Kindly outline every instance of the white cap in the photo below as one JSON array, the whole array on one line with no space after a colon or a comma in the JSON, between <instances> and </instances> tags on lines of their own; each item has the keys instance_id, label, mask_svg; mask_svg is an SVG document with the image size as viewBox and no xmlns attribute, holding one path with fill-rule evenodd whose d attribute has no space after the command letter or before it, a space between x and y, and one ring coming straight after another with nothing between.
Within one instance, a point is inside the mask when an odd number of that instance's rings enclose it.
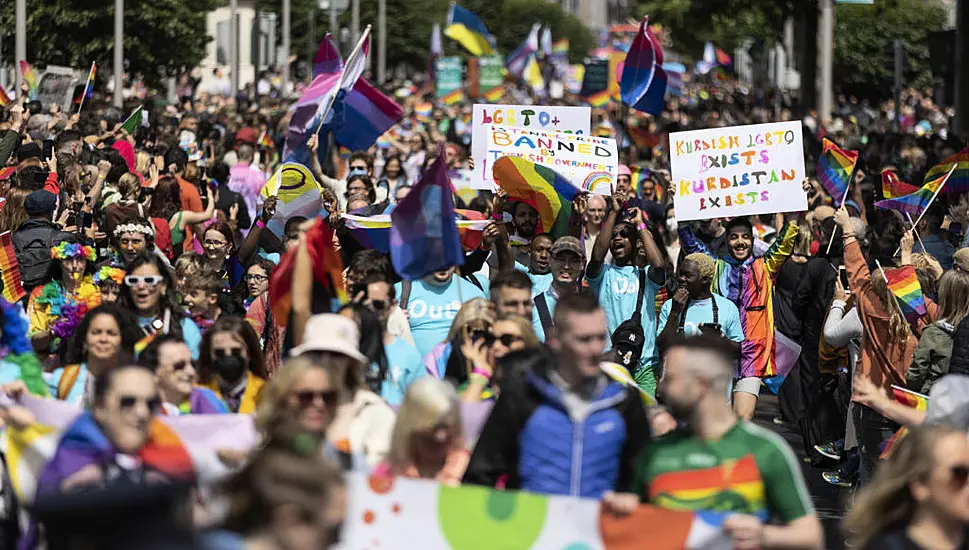
<instances>
[{"instance_id":1,"label":"white cap","mask_svg":"<svg viewBox=\"0 0 969 550\"><path fill-rule=\"evenodd\" d=\"M360 333L356 323L352 320L337 314L326 313L311 316L305 327L303 343L289 351L291 356L298 356L304 353L314 351L322 351L345 355L365 364L370 362L359 350Z\"/></svg>"}]
</instances>

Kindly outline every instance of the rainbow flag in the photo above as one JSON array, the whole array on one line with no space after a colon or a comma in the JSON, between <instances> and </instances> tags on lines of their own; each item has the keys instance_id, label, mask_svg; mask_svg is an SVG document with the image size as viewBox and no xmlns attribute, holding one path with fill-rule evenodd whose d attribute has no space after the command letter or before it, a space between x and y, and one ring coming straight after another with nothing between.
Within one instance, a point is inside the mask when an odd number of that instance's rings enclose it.
<instances>
[{"instance_id":1,"label":"rainbow flag","mask_svg":"<svg viewBox=\"0 0 969 550\"><path fill-rule=\"evenodd\" d=\"M267 132L262 132L262 133L257 141L257 146L264 148L275 148L275 144Z\"/></svg>"},{"instance_id":2,"label":"rainbow flag","mask_svg":"<svg viewBox=\"0 0 969 550\"><path fill-rule=\"evenodd\" d=\"M943 192L948 193L960 193L969 192L969 146L967 148L949 157L929 170L926 175L924 181L926 184L931 181L936 179L941 175L952 172Z\"/></svg>"},{"instance_id":3,"label":"rainbow flag","mask_svg":"<svg viewBox=\"0 0 969 550\"><path fill-rule=\"evenodd\" d=\"M649 178L651 172L648 168L640 166L633 166L631 169L631 184L637 196L641 196L642 192L642 185L645 180ZM660 185L654 185L655 201L661 203L665 202L665 196L666 190Z\"/></svg>"},{"instance_id":4,"label":"rainbow flag","mask_svg":"<svg viewBox=\"0 0 969 550\"><path fill-rule=\"evenodd\" d=\"M567 235L569 220L572 210L572 202L580 191L561 175L551 169L517 157L501 157L493 164L493 176L498 185L508 193L509 200L528 203L539 212L539 221L537 232L548 232L555 238Z\"/></svg>"},{"instance_id":5,"label":"rainbow flag","mask_svg":"<svg viewBox=\"0 0 969 550\"><path fill-rule=\"evenodd\" d=\"M648 17L644 17L639 30L626 56L621 74L620 87L622 101L633 109L658 116L664 109L664 101L667 84L667 75L663 68L663 53L660 43L649 28Z\"/></svg>"},{"instance_id":6,"label":"rainbow flag","mask_svg":"<svg viewBox=\"0 0 969 550\"><path fill-rule=\"evenodd\" d=\"M889 199L901 197L917 192L920 188L914 185L901 181L897 174L891 169L884 169L881 174L882 182L882 194L885 199Z\"/></svg>"},{"instance_id":7,"label":"rainbow flag","mask_svg":"<svg viewBox=\"0 0 969 550\"><path fill-rule=\"evenodd\" d=\"M425 123L429 122L431 120L431 116L433 112L434 107L433 103L429 102L422 102L414 105L414 112L416 117L418 121Z\"/></svg>"},{"instance_id":8,"label":"rainbow flag","mask_svg":"<svg viewBox=\"0 0 969 550\"><path fill-rule=\"evenodd\" d=\"M412 191L391 212L390 244L391 258L395 271L405 280L415 280L435 271L463 264L464 254L454 218L455 212L450 180L448 176L444 142L439 145L438 159L430 165Z\"/></svg>"},{"instance_id":9,"label":"rainbow flag","mask_svg":"<svg viewBox=\"0 0 969 550\"><path fill-rule=\"evenodd\" d=\"M135 357L141 356L140 355L154 339L157 333L152 333L146 335L137 341L134 345L134 349Z\"/></svg>"},{"instance_id":10,"label":"rainbow flag","mask_svg":"<svg viewBox=\"0 0 969 550\"><path fill-rule=\"evenodd\" d=\"M7 231L0 235L0 272L2 276L3 289L2 294L3 299L12 304L16 303L24 297L26 293L22 285L19 268L19 265L11 239L11 232Z\"/></svg>"},{"instance_id":11,"label":"rainbow flag","mask_svg":"<svg viewBox=\"0 0 969 550\"><path fill-rule=\"evenodd\" d=\"M662 139L660 135L652 133L648 129L634 126L627 127L629 137L637 147L651 148L655 148L661 143Z\"/></svg>"},{"instance_id":12,"label":"rainbow flag","mask_svg":"<svg viewBox=\"0 0 969 550\"><path fill-rule=\"evenodd\" d=\"M80 99L79 112L86 100L93 98L93 92L96 76L96 63L92 61L92 64L83 94L82 94Z\"/></svg>"},{"instance_id":13,"label":"rainbow flag","mask_svg":"<svg viewBox=\"0 0 969 550\"><path fill-rule=\"evenodd\" d=\"M21 60L19 66L23 80L28 86L28 97L32 100L36 100L39 92L38 87L38 77L36 72L30 64L26 60Z\"/></svg>"},{"instance_id":14,"label":"rainbow flag","mask_svg":"<svg viewBox=\"0 0 969 550\"><path fill-rule=\"evenodd\" d=\"M608 90L602 90L591 95L585 98L586 102L593 108L603 108L609 103L610 99L610 95Z\"/></svg>"},{"instance_id":15,"label":"rainbow flag","mask_svg":"<svg viewBox=\"0 0 969 550\"><path fill-rule=\"evenodd\" d=\"M344 268L340 253L333 247L333 231L325 219L319 218L306 234L307 248L312 261L314 281L325 289L335 301L346 304L347 296L343 276ZM269 295L270 305L276 322L284 327L288 322L292 301L291 290L296 248L284 253L272 274Z\"/></svg>"},{"instance_id":16,"label":"rainbow flag","mask_svg":"<svg viewBox=\"0 0 969 550\"><path fill-rule=\"evenodd\" d=\"M483 95L484 99L490 103L495 103L501 100L501 98L504 94L504 89L503 85L500 85L484 92Z\"/></svg>"},{"instance_id":17,"label":"rainbow flag","mask_svg":"<svg viewBox=\"0 0 969 550\"><path fill-rule=\"evenodd\" d=\"M947 178L951 178L950 173L943 173L935 179L928 182L921 188L913 193L904 196L877 201L874 205L879 208L895 210L915 216L918 216L928 208L932 201L934 196L938 193L941 187L946 184ZM954 165L949 170L954 170Z\"/></svg>"},{"instance_id":18,"label":"rainbow flag","mask_svg":"<svg viewBox=\"0 0 969 550\"><path fill-rule=\"evenodd\" d=\"M553 56L560 56L567 57L569 53L570 42L568 38L563 38L554 41L551 47L551 51Z\"/></svg>"},{"instance_id":19,"label":"rainbow flag","mask_svg":"<svg viewBox=\"0 0 969 550\"><path fill-rule=\"evenodd\" d=\"M441 102L447 105L451 105L456 103L464 99L464 90L459 88L446 94L440 98Z\"/></svg>"},{"instance_id":20,"label":"rainbow flag","mask_svg":"<svg viewBox=\"0 0 969 550\"><path fill-rule=\"evenodd\" d=\"M444 34L459 43L475 56L491 55L496 53L497 47L495 39L478 16L452 2L449 9Z\"/></svg>"},{"instance_id":21,"label":"rainbow flag","mask_svg":"<svg viewBox=\"0 0 969 550\"><path fill-rule=\"evenodd\" d=\"M823 141L823 150L817 164L817 176L821 184L825 188L836 204L840 206L843 201L848 189L853 171L858 159L858 152L851 150L843 150L833 141L825 137Z\"/></svg>"},{"instance_id":22,"label":"rainbow flag","mask_svg":"<svg viewBox=\"0 0 969 550\"><path fill-rule=\"evenodd\" d=\"M895 269L883 271L889 289L895 297L906 319L912 324L927 314L925 300L914 267L908 265Z\"/></svg>"},{"instance_id":23,"label":"rainbow flag","mask_svg":"<svg viewBox=\"0 0 969 550\"><path fill-rule=\"evenodd\" d=\"M8 106L10 102L10 98L5 90L0 86L0 108L4 108Z\"/></svg>"},{"instance_id":24,"label":"rainbow flag","mask_svg":"<svg viewBox=\"0 0 969 550\"><path fill-rule=\"evenodd\" d=\"M321 74L331 74L343 72L344 62L331 33L326 33L321 43L314 59L313 76L315 78Z\"/></svg>"},{"instance_id":25,"label":"rainbow flag","mask_svg":"<svg viewBox=\"0 0 969 550\"><path fill-rule=\"evenodd\" d=\"M892 395L897 402L920 411L927 411L929 397L924 395L892 384ZM903 426L881 445L881 450L880 459L886 459L891 455L898 444L901 441L908 435L909 431L908 426Z\"/></svg>"}]
</instances>

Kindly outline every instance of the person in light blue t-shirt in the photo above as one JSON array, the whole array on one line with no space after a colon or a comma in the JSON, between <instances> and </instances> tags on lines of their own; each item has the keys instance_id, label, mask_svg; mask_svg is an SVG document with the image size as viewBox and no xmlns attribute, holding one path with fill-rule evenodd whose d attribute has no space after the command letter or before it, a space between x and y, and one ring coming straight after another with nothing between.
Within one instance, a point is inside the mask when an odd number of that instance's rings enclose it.
<instances>
[{"instance_id":1,"label":"person in light blue t-shirt","mask_svg":"<svg viewBox=\"0 0 969 550\"><path fill-rule=\"evenodd\" d=\"M687 255L679 264L677 276L678 288L671 298L662 306L657 325L657 346L663 348L680 331L689 336L696 335L708 331L716 331L736 344L735 349L739 358L740 344L744 337L738 309L735 304L726 298L711 293L710 286L715 270L715 264L713 258L701 253Z\"/></svg>"},{"instance_id":2,"label":"person in light blue t-shirt","mask_svg":"<svg viewBox=\"0 0 969 550\"><path fill-rule=\"evenodd\" d=\"M656 382L654 367L658 360L655 348L656 317L654 304L656 294L665 283L666 259L649 229L642 211L636 207L625 210L624 215L629 221L618 221L624 196L618 192L612 196L612 209L607 217L597 238L586 271L586 278L591 289L598 295L600 304L606 315L607 324L610 335L625 321L631 319L635 315L642 280L643 298L640 309L640 322L646 336L638 365L633 366L632 373L640 387L651 395L655 394ZM604 260L611 250L615 265L606 264ZM606 349L613 347L611 341Z\"/></svg>"},{"instance_id":3,"label":"person in light blue t-shirt","mask_svg":"<svg viewBox=\"0 0 969 550\"><path fill-rule=\"evenodd\" d=\"M489 290L488 281L481 277L476 277L478 285L464 278L456 276L454 267L436 272L421 279L409 283L409 292L405 292L405 282L398 283L394 286L396 295L400 297L401 307L408 312L409 322L416 347L422 357L431 351L434 346L446 339L452 322L463 303L474 298L487 298Z\"/></svg>"},{"instance_id":4,"label":"person in light blue t-shirt","mask_svg":"<svg viewBox=\"0 0 969 550\"><path fill-rule=\"evenodd\" d=\"M529 247L529 266L515 261L514 268L526 274L532 282L532 297L544 292L551 286L553 278L550 264L553 239L548 233L542 233L533 238Z\"/></svg>"},{"instance_id":5,"label":"person in light blue t-shirt","mask_svg":"<svg viewBox=\"0 0 969 550\"><path fill-rule=\"evenodd\" d=\"M576 291L579 287L580 276L584 261L584 249L576 237L566 236L558 239L552 247L551 252L551 266L553 281L550 287L543 292L535 296L532 314L532 324L538 340L545 343L547 332L553 327L552 320L556 304L561 296L567 293Z\"/></svg>"}]
</instances>

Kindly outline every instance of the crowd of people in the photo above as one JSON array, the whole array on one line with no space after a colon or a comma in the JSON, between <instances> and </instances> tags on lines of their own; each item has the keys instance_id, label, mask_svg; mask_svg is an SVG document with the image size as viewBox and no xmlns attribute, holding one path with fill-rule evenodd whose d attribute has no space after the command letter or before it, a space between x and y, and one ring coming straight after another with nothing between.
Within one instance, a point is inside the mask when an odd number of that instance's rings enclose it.
<instances>
[{"instance_id":1,"label":"crowd of people","mask_svg":"<svg viewBox=\"0 0 969 550\"><path fill-rule=\"evenodd\" d=\"M315 549L338 543L347 499L344 474L359 472L602 500L603 512L626 517L641 504L727 514L722 526L737 548L823 548L824 536L797 458L780 436L752 422L761 393L777 392L781 411L775 422L799 433L807 456L828 482L857 490L844 531L853 548L969 548L969 438L969 199L957 193L941 194L914 227L897 212L874 208L884 168L917 185L930 168L967 146L946 126L950 114L930 101L931 91L907 90L896 130L892 106L841 97L833 119L801 115L809 174L827 136L861 155L848 200L837 205L813 176L802 183L810 208L804 212L677 222L665 139L646 147L629 140L633 128L658 136L684 130L797 119L793 100L775 114L773 101L735 81L698 80L667 100L663 115L649 118L616 106L593 110L593 132L620 140L623 163L609 195L578 195L566 235L539 232L539 211L501 191L455 196L456 203L491 220L462 263L412 281L400 279L387 253L368 247L344 216L381 214L404 199L444 148L452 175L470 168L471 104L444 105L408 81L386 85L404 104L405 119L369 149L343 153L331 143L324 163L313 154L308 168L319 183L325 211L318 217L285 218L280 235L270 229L279 201L261 193L279 164L289 120L288 103L268 79L233 96L185 77L178 81L179 104L150 110L150 124L123 130L125 115L94 96L77 115L34 100L13 101L0 116L0 228L17 265L3 273L2 337L1 390L15 400L28 394L68 402L82 411L68 431L92 446L77 460L56 462L72 450L65 437L41 478L35 505L24 506L6 489L4 539L20 548L66 545L64 533L82 529L50 511L59 506L109 506L72 500L77 492L117 491L131 502L154 499L181 510L161 532L194 534L180 543L199 548ZM170 472L150 459L158 416L251 414L262 442L250 452L218 451L217 460L234 472L214 487L202 487L200 473ZM332 231L349 301L333 307L334 289L317 284L309 237ZM915 270L927 308L919 319L904 316L884 277L895 270ZM775 378L779 338L796 343L801 352L788 376ZM892 385L930 396L928 414L893 400ZM11 402L0 413L9 431L35 422L30 411ZM271 285L289 285L290 318L275 319ZM493 403L482 425L470 430L462 414L468 404ZM882 446L903 425L909 429L883 461ZM291 280L280 281L278 265L292 259ZM551 105L582 105L582 98L566 94ZM509 84L505 103L529 101ZM162 497L151 491L160 479L174 483ZM429 115L417 107L434 101Z\"/></svg>"}]
</instances>

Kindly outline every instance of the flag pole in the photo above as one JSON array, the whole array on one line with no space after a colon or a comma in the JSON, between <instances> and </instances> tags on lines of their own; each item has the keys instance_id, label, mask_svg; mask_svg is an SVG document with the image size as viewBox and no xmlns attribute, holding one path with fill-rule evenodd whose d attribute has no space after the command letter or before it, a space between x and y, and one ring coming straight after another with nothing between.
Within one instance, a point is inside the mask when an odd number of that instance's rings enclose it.
<instances>
[{"instance_id":1,"label":"flag pole","mask_svg":"<svg viewBox=\"0 0 969 550\"><path fill-rule=\"evenodd\" d=\"M81 96L77 113L78 117L84 104L87 95L88 87L91 84L92 76L95 70L96 62L92 62L92 65L89 74L88 79L86 80L84 89ZM92 90L93 93L93 86L91 86Z\"/></svg>"},{"instance_id":2,"label":"flag pole","mask_svg":"<svg viewBox=\"0 0 969 550\"><path fill-rule=\"evenodd\" d=\"M946 184L951 175L957 167L959 163L954 163L942 182L936 190L926 206L919 215L919 216L915 221L913 225L913 229L921 220L926 212L932 204ZM899 247L893 255L898 254L901 248Z\"/></svg>"},{"instance_id":3,"label":"flag pole","mask_svg":"<svg viewBox=\"0 0 969 550\"><path fill-rule=\"evenodd\" d=\"M906 211L905 215L912 227L912 231L919 243L921 247L923 252L927 251L916 229L916 224L912 219L910 214Z\"/></svg>"},{"instance_id":4,"label":"flag pole","mask_svg":"<svg viewBox=\"0 0 969 550\"><path fill-rule=\"evenodd\" d=\"M345 83L347 73L347 69L350 65L350 61L354 60L356 55L360 55L362 46L369 36L372 27L368 24L361 35L354 49L348 57L339 81L337 84L337 91L331 97L326 108L323 112L320 123L315 132L317 136L324 125L325 121L335 102L337 96Z\"/></svg>"},{"instance_id":5,"label":"flag pole","mask_svg":"<svg viewBox=\"0 0 969 550\"><path fill-rule=\"evenodd\" d=\"M840 210L845 204L848 192L855 177L857 169L857 159L849 176L849 180L844 193L840 204L838 210ZM834 239L837 233L838 226L836 225L833 231L826 250L826 256L830 254L830 250Z\"/></svg>"}]
</instances>

